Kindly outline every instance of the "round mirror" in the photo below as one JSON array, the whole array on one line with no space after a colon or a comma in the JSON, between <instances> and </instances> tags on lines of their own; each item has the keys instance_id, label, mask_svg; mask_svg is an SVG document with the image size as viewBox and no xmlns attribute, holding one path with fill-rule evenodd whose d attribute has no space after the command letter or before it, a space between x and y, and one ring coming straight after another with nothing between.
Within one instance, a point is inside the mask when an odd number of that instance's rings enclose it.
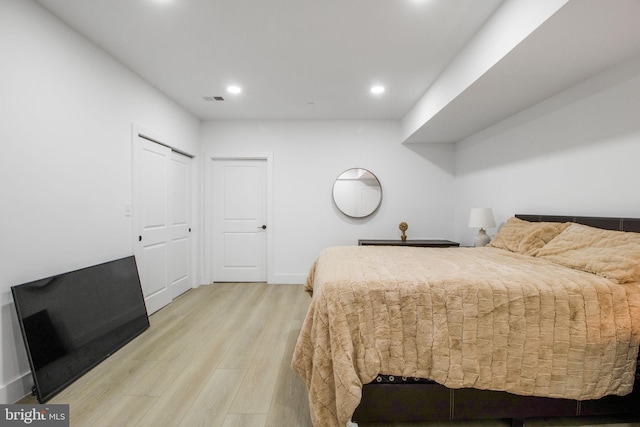
<instances>
[{"instance_id":1,"label":"round mirror","mask_svg":"<svg viewBox=\"0 0 640 427\"><path fill-rule=\"evenodd\" d=\"M366 169L358 168L354 168L344 171L336 180L333 187L333 198L334 202L340 211L349 217L362 218L370 215L376 211L380 204L382 196L382 191L380 183L376 176Z\"/></svg>"}]
</instances>

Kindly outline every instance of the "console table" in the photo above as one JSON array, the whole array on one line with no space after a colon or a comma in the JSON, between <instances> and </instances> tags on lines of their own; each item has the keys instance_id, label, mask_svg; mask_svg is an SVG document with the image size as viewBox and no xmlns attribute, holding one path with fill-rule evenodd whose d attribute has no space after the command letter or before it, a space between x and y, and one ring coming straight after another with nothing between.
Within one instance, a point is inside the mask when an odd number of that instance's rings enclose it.
<instances>
[{"instance_id":1,"label":"console table","mask_svg":"<svg viewBox=\"0 0 640 427\"><path fill-rule=\"evenodd\" d=\"M395 240L366 239L361 239L357 241L359 246L371 245L376 246L401 246L424 247L458 247L460 243L447 240L438 239L422 240L408 240L403 241L399 239Z\"/></svg>"}]
</instances>

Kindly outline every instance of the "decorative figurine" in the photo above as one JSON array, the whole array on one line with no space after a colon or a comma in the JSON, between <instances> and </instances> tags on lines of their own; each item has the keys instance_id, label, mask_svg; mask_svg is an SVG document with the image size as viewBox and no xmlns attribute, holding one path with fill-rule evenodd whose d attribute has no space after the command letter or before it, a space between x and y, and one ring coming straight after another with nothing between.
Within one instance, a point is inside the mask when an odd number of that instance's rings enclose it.
<instances>
[{"instance_id":1,"label":"decorative figurine","mask_svg":"<svg viewBox=\"0 0 640 427\"><path fill-rule=\"evenodd\" d=\"M408 224L404 221L399 224L399 228L402 232L401 239L402 241L406 241L407 237L405 233L405 232L408 228Z\"/></svg>"}]
</instances>

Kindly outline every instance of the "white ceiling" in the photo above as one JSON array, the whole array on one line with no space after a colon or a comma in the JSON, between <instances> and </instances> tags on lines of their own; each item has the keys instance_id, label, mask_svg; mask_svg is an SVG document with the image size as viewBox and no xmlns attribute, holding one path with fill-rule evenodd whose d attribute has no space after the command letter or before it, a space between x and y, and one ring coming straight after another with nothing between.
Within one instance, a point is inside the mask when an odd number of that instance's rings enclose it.
<instances>
[{"instance_id":1,"label":"white ceiling","mask_svg":"<svg viewBox=\"0 0 640 427\"><path fill-rule=\"evenodd\" d=\"M42 5L200 119L403 119L449 63L499 7L504 0L36 0ZM630 58L640 57L640 0L571 0L469 87L406 138L405 142L456 142ZM387 92L377 97L368 92L373 84L383 84ZM229 84L241 85L243 92L236 96L225 91ZM202 97L223 96L226 101L205 101Z\"/></svg>"},{"instance_id":2,"label":"white ceiling","mask_svg":"<svg viewBox=\"0 0 640 427\"><path fill-rule=\"evenodd\" d=\"M37 0L40 4L105 50L200 119L400 119L406 114L444 68L497 8L503 0L95 0ZM378 97L368 91L373 84L383 84L387 91ZM236 84L244 88L240 95L227 94L226 86ZM204 96L223 96L225 101L204 101Z\"/></svg>"}]
</instances>

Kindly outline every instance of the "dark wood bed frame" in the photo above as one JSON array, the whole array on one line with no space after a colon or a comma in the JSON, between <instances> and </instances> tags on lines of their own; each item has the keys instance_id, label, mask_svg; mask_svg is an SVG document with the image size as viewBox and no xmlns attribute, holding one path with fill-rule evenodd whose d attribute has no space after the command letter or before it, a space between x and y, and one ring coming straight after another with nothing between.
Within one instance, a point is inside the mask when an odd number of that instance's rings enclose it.
<instances>
[{"instance_id":1,"label":"dark wood bed frame","mask_svg":"<svg viewBox=\"0 0 640 427\"><path fill-rule=\"evenodd\" d=\"M372 421L383 422L463 420L478 419L512 419L512 426L523 426L526 418L614 415L636 417L640 420L640 370L637 370L634 391L626 396L607 396L597 400L578 401L574 400L514 395L509 393L474 389L450 389L434 382L398 384L377 383L363 385L362 399L352 418L353 422L363 422ZM515 216L528 221L573 222L604 229L634 232L640 232L640 219L601 217L586 217L531 215L519 214Z\"/></svg>"}]
</instances>

